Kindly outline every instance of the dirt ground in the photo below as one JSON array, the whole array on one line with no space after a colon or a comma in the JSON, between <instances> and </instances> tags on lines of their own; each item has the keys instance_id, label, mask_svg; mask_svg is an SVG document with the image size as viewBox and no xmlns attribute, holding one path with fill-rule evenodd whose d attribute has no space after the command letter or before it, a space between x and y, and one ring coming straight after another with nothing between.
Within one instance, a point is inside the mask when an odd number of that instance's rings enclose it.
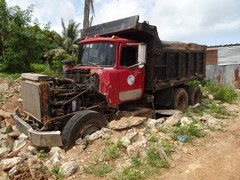
<instances>
[{"instance_id":1,"label":"dirt ground","mask_svg":"<svg viewBox=\"0 0 240 180\"><path fill-rule=\"evenodd\" d=\"M233 119L229 119L225 120L226 124L226 130L221 132L217 131L213 132L209 132L208 136L202 139L199 139L201 145L188 145L190 146L187 152L180 155L174 155L180 159L175 160L176 168L166 169L162 171L160 176L152 178L167 180L174 180L178 179L185 180L209 180L207 179L216 180L240 180L240 114L237 115L239 116ZM240 106L239 105L235 105L235 108Z\"/></svg>"}]
</instances>

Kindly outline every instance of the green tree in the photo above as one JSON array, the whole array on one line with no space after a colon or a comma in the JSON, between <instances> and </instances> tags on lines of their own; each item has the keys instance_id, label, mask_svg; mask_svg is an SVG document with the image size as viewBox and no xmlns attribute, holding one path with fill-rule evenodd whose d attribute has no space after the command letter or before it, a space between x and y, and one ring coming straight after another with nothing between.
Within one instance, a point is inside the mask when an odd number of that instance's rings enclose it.
<instances>
[{"instance_id":1,"label":"green tree","mask_svg":"<svg viewBox=\"0 0 240 180\"><path fill-rule=\"evenodd\" d=\"M90 13L91 11L93 15L95 14L94 7L94 0L85 0L84 5L84 15L83 24L83 28L87 28L90 27L92 22L93 17L92 15L91 19L89 19Z\"/></svg>"},{"instance_id":2,"label":"green tree","mask_svg":"<svg viewBox=\"0 0 240 180\"><path fill-rule=\"evenodd\" d=\"M5 28L4 34L1 34L1 39L2 44L1 45L2 53L0 53L0 62L2 65L0 70L11 73L22 72L26 72L31 71L31 63L40 62L43 58L46 51L53 48L57 47L57 43L53 40L51 42L50 36L51 38L52 34L46 27L43 31L40 27L38 23L32 25L32 18L33 6L28 7L26 10L22 10L17 6L7 8L5 1L1 0L1 5L2 9L6 9L3 17L8 21L4 24Z\"/></svg>"},{"instance_id":3,"label":"green tree","mask_svg":"<svg viewBox=\"0 0 240 180\"><path fill-rule=\"evenodd\" d=\"M8 11L7 6L5 0L0 0L0 28L1 26L0 33L0 55L1 55L3 59L4 57L4 47L3 45L7 35L8 18Z\"/></svg>"}]
</instances>

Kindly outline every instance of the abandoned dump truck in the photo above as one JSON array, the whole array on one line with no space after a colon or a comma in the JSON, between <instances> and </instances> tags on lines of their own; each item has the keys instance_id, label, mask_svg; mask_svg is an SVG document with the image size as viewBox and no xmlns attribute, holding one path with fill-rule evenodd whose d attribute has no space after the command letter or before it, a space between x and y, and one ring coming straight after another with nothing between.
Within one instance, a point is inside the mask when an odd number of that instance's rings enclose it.
<instances>
[{"instance_id":1,"label":"abandoned dump truck","mask_svg":"<svg viewBox=\"0 0 240 180\"><path fill-rule=\"evenodd\" d=\"M202 80L205 75L205 46L189 43L171 42L161 41L158 35L156 26L152 26L147 22L138 23L139 15L130 17L90 27L81 31L81 36L82 40L78 43L79 47L78 61L75 65L74 62L69 60L64 61L63 78L50 77L46 75L27 73L22 73L22 92L23 106L18 108L13 114L17 127L23 132L30 137L33 144L39 146L63 146L66 151L73 146L76 139L90 134L98 130L107 125L107 122L117 118L116 113L123 110L132 111L142 108L148 108L155 109L163 106L181 110L200 101L201 92L198 87L191 86L187 86L186 83L193 80Z\"/></svg>"}]
</instances>

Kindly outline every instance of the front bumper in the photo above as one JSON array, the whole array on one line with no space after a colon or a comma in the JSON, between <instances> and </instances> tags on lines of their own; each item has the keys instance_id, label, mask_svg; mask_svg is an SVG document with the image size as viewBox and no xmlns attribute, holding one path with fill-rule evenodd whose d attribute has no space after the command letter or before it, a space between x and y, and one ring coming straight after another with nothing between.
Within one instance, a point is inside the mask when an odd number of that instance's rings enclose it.
<instances>
[{"instance_id":1,"label":"front bumper","mask_svg":"<svg viewBox=\"0 0 240 180\"><path fill-rule=\"evenodd\" d=\"M59 131L39 131L33 130L33 128L27 123L22 119L20 117L19 108L17 108L13 113L13 117L16 123L16 126L18 130L26 135L27 135L33 144L33 145L45 147L61 146L63 145L62 143L61 132Z\"/></svg>"}]
</instances>

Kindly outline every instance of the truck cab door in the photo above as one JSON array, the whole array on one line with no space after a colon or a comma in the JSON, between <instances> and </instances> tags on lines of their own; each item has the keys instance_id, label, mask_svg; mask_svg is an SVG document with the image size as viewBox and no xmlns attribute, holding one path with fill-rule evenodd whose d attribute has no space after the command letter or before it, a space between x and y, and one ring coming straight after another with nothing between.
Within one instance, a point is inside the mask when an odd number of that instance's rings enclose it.
<instances>
[{"instance_id":1,"label":"truck cab door","mask_svg":"<svg viewBox=\"0 0 240 180\"><path fill-rule=\"evenodd\" d=\"M118 80L119 84L118 88L119 98L120 102L122 102L140 99L142 97L144 89L144 68L139 67L137 64L138 52L138 46L136 45L128 45L124 43L120 45L119 68Z\"/></svg>"}]
</instances>

